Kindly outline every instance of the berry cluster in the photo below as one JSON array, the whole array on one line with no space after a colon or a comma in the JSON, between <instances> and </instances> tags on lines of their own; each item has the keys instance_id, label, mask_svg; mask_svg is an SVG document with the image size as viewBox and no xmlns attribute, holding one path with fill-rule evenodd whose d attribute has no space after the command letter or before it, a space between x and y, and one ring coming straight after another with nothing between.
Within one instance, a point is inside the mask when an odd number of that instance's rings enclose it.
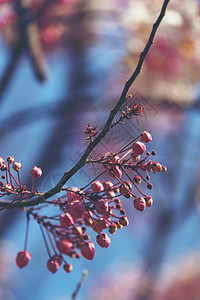
<instances>
[{"instance_id":1,"label":"berry cluster","mask_svg":"<svg viewBox=\"0 0 200 300\"><path fill-rule=\"evenodd\" d=\"M49 257L47 263L47 267L50 272L55 273L62 263L65 271L69 273L72 269L72 265L66 261L66 257L73 258L80 258L82 256L91 261L95 255L95 246L86 232L88 226L97 233L96 240L97 244L104 248L109 247L111 240L108 234L103 231L107 230L111 235L115 234L117 230L130 224L120 199L121 195L127 199L133 198L133 206L139 211L144 211L145 207L151 207L153 201L151 196L145 194L139 187L140 184L143 180L146 184L147 189L151 190L153 186L149 181L150 177L149 172L157 173L166 171L166 167L158 162L150 160L149 158L156 155L155 151L145 153L146 149L145 143L152 141L151 133L143 131L139 136L124 147L117 153L109 153L95 160L89 159L85 162L94 164L98 163L102 164L103 172L84 187L80 188L76 187L69 187L60 189L65 195L54 200L47 201L41 205L35 206L29 209L24 208L27 214L27 228L31 217L37 222L40 228ZM28 233L26 235L24 251L20 251L17 255L16 262L19 268L25 267L31 259L31 254L26 249ZM53 204L58 211L57 215L49 216L40 214L41 209ZM35 166L30 172L34 179L41 175L41 170ZM109 176L110 179L104 180L100 180L101 176Z\"/></svg>"}]
</instances>

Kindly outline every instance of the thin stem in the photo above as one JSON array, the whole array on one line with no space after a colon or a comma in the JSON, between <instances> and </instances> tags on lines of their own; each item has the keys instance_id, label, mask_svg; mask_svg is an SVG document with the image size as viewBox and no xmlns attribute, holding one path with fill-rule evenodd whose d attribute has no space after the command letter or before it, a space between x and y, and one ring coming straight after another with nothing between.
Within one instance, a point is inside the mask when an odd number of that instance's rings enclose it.
<instances>
[{"instance_id":1,"label":"thin stem","mask_svg":"<svg viewBox=\"0 0 200 300\"><path fill-rule=\"evenodd\" d=\"M83 284L83 283L87 276L88 272L87 270L84 270L82 274L81 280L79 282L75 290L72 295L72 300L75 300L80 289Z\"/></svg>"}]
</instances>

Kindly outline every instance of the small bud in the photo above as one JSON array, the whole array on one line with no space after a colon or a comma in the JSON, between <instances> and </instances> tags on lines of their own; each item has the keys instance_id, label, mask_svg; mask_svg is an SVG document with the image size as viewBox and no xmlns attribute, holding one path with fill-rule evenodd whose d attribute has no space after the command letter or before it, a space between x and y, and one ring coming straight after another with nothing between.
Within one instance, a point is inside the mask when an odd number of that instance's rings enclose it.
<instances>
[{"instance_id":1,"label":"small bud","mask_svg":"<svg viewBox=\"0 0 200 300\"><path fill-rule=\"evenodd\" d=\"M72 230L73 234L77 236L79 236L83 234L83 230L82 229L79 225L75 225Z\"/></svg>"},{"instance_id":2,"label":"small bud","mask_svg":"<svg viewBox=\"0 0 200 300\"><path fill-rule=\"evenodd\" d=\"M95 208L97 212L97 213L101 214L107 211L108 211L108 207L109 207L107 202L104 201L104 199L99 199L97 203L95 204Z\"/></svg>"},{"instance_id":3,"label":"small bud","mask_svg":"<svg viewBox=\"0 0 200 300\"><path fill-rule=\"evenodd\" d=\"M142 155L146 150L146 146L141 142L137 141L136 143L135 141L132 147L132 151L133 149L134 154L138 155Z\"/></svg>"},{"instance_id":4,"label":"small bud","mask_svg":"<svg viewBox=\"0 0 200 300\"><path fill-rule=\"evenodd\" d=\"M103 184L99 181L98 180L94 181L91 185L92 191L97 193L103 191L104 189Z\"/></svg>"},{"instance_id":5,"label":"small bud","mask_svg":"<svg viewBox=\"0 0 200 300\"><path fill-rule=\"evenodd\" d=\"M109 190L113 187L113 183L110 181L105 181L103 184L105 190Z\"/></svg>"},{"instance_id":6,"label":"small bud","mask_svg":"<svg viewBox=\"0 0 200 300\"><path fill-rule=\"evenodd\" d=\"M12 189L12 185L10 184L5 184L5 186L4 187L6 192L10 192Z\"/></svg>"},{"instance_id":7,"label":"small bud","mask_svg":"<svg viewBox=\"0 0 200 300\"><path fill-rule=\"evenodd\" d=\"M109 231L112 235L113 234L117 231L117 225L114 223L112 223L109 227Z\"/></svg>"},{"instance_id":8,"label":"small bud","mask_svg":"<svg viewBox=\"0 0 200 300\"><path fill-rule=\"evenodd\" d=\"M61 226L66 228L74 224L74 221L71 215L67 212L65 213L60 215L60 224Z\"/></svg>"},{"instance_id":9,"label":"small bud","mask_svg":"<svg viewBox=\"0 0 200 300\"><path fill-rule=\"evenodd\" d=\"M131 181L125 181L120 187L120 193L127 198L131 198L132 197L131 190L132 186L130 182Z\"/></svg>"},{"instance_id":10,"label":"small bud","mask_svg":"<svg viewBox=\"0 0 200 300\"><path fill-rule=\"evenodd\" d=\"M139 211L143 211L145 209L146 203L144 198L142 197L137 197L134 201L134 207Z\"/></svg>"},{"instance_id":11,"label":"small bud","mask_svg":"<svg viewBox=\"0 0 200 300\"><path fill-rule=\"evenodd\" d=\"M80 249L81 251L82 256L87 259L90 260L92 260L94 258L95 254L95 248L94 244L90 241L88 242L83 244Z\"/></svg>"},{"instance_id":12,"label":"small bud","mask_svg":"<svg viewBox=\"0 0 200 300\"><path fill-rule=\"evenodd\" d=\"M56 273L59 267L59 265L58 261L53 259L49 259L47 262L47 266L48 270L52 273Z\"/></svg>"},{"instance_id":13,"label":"small bud","mask_svg":"<svg viewBox=\"0 0 200 300\"><path fill-rule=\"evenodd\" d=\"M108 248L108 245L109 247L111 241L109 236L105 233L103 233L101 234L96 237L96 242L97 240L98 245L104 248Z\"/></svg>"},{"instance_id":14,"label":"small bud","mask_svg":"<svg viewBox=\"0 0 200 300\"><path fill-rule=\"evenodd\" d=\"M151 134L147 131L143 131L141 135L141 141L145 143L147 143L151 141L152 139L152 138Z\"/></svg>"},{"instance_id":15,"label":"small bud","mask_svg":"<svg viewBox=\"0 0 200 300\"><path fill-rule=\"evenodd\" d=\"M69 201L74 201L79 199L79 195L77 193L79 192L79 188L75 187L70 187L68 191L67 192L67 197Z\"/></svg>"},{"instance_id":16,"label":"small bud","mask_svg":"<svg viewBox=\"0 0 200 300\"><path fill-rule=\"evenodd\" d=\"M135 176L133 179L136 184L140 184L141 182L141 177L139 176Z\"/></svg>"},{"instance_id":17,"label":"small bud","mask_svg":"<svg viewBox=\"0 0 200 300\"><path fill-rule=\"evenodd\" d=\"M117 229L121 229L123 226L117 221L114 223L117 225Z\"/></svg>"},{"instance_id":18,"label":"small bud","mask_svg":"<svg viewBox=\"0 0 200 300\"><path fill-rule=\"evenodd\" d=\"M147 196L149 197L145 197L146 205L147 207L151 207L153 203L153 200L151 196Z\"/></svg>"},{"instance_id":19,"label":"small bud","mask_svg":"<svg viewBox=\"0 0 200 300\"><path fill-rule=\"evenodd\" d=\"M120 214L123 215L127 214L126 213L126 212L123 208L121 211L120 209Z\"/></svg>"},{"instance_id":20,"label":"small bud","mask_svg":"<svg viewBox=\"0 0 200 300\"><path fill-rule=\"evenodd\" d=\"M162 165L162 172L166 172L167 171L167 167L164 165Z\"/></svg>"},{"instance_id":21,"label":"small bud","mask_svg":"<svg viewBox=\"0 0 200 300\"><path fill-rule=\"evenodd\" d=\"M116 195L114 191L112 190L108 192L107 191L107 195L106 193L108 199L112 200Z\"/></svg>"},{"instance_id":22,"label":"small bud","mask_svg":"<svg viewBox=\"0 0 200 300\"><path fill-rule=\"evenodd\" d=\"M68 263L66 263L63 267L64 271L68 273L70 273L71 272L73 268L72 264Z\"/></svg>"},{"instance_id":23,"label":"small bud","mask_svg":"<svg viewBox=\"0 0 200 300\"><path fill-rule=\"evenodd\" d=\"M39 178L42 174L42 169L36 166L34 166L31 170L30 172L31 176L35 179Z\"/></svg>"},{"instance_id":24,"label":"small bud","mask_svg":"<svg viewBox=\"0 0 200 300\"><path fill-rule=\"evenodd\" d=\"M152 168L155 173L163 171L162 170L162 166L159 162L155 162Z\"/></svg>"},{"instance_id":25,"label":"small bud","mask_svg":"<svg viewBox=\"0 0 200 300\"><path fill-rule=\"evenodd\" d=\"M153 150L151 153L154 157L156 155L156 151Z\"/></svg>"},{"instance_id":26,"label":"small bud","mask_svg":"<svg viewBox=\"0 0 200 300\"><path fill-rule=\"evenodd\" d=\"M1 167L1 171L6 171L8 168L9 167L5 164Z\"/></svg>"},{"instance_id":27,"label":"small bud","mask_svg":"<svg viewBox=\"0 0 200 300\"><path fill-rule=\"evenodd\" d=\"M63 261L61 256L56 254L52 256L52 258L53 260L58 262L59 266L61 265Z\"/></svg>"},{"instance_id":28,"label":"small bud","mask_svg":"<svg viewBox=\"0 0 200 300\"><path fill-rule=\"evenodd\" d=\"M153 190L153 185L149 183L147 184L147 188L151 190L152 188Z\"/></svg>"},{"instance_id":29,"label":"small bud","mask_svg":"<svg viewBox=\"0 0 200 300\"><path fill-rule=\"evenodd\" d=\"M19 162L14 162L12 167L14 171L15 169L16 172L20 171L21 167L22 169L22 164Z\"/></svg>"},{"instance_id":30,"label":"small bud","mask_svg":"<svg viewBox=\"0 0 200 300\"><path fill-rule=\"evenodd\" d=\"M20 250L22 251L18 252L17 256L16 257L16 263L19 268L23 268L28 265L28 264L31 259L31 254L27 251Z\"/></svg>"},{"instance_id":31,"label":"small bud","mask_svg":"<svg viewBox=\"0 0 200 300\"><path fill-rule=\"evenodd\" d=\"M12 164L14 161L14 157L13 156L9 156L7 159L8 164Z\"/></svg>"},{"instance_id":32,"label":"small bud","mask_svg":"<svg viewBox=\"0 0 200 300\"><path fill-rule=\"evenodd\" d=\"M129 222L127 217L125 216L124 216L119 219L119 223L123 226L128 226Z\"/></svg>"}]
</instances>

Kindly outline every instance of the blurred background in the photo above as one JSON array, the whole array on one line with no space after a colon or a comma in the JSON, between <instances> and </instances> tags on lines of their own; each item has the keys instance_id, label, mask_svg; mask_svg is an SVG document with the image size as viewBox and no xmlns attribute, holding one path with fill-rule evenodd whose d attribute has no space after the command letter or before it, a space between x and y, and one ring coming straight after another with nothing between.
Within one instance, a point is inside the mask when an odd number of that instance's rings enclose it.
<instances>
[{"instance_id":1,"label":"blurred background","mask_svg":"<svg viewBox=\"0 0 200 300\"><path fill-rule=\"evenodd\" d=\"M16 253L23 248L25 232L25 215L20 211L2 211L0 218L0 299L15 300L70 300L84 269L89 271L88 276L76 299L83 300L168 300L200 300L200 242L199 237L200 215L200 191L199 187L200 163L198 157L200 145L200 38L200 2L193 0L173 0L169 5L166 15L159 29L154 43L146 59L142 72L132 87L133 100L141 101L145 109L142 115L111 131L94 152L94 156L102 155L109 151L117 151L120 147L144 130L151 132L153 139L148 146L149 151L156 150L157 155L156 159L167 166L168 172L152 176L153 190L151 194L154 200L153 206L142 213L135 211L131 202L123 200L130 222L129 227L118 231L112 238L111 245L106 250L97 246L95 259L90 262L82 258L72 262L74 269L70 274L63 273L62 267L54 276L46 268L47 255L38 226L31 221L28 245L28 249L32 254L32 260L27 268L19 270L15 264ZM30 170L35 164L43 169L43 175L38 181L39 191L45 191L54 186L66 170L71 168L78 161L86 146L83 131L89 123L100 131L107 118L110 110L118 99L125 81L132 73L152 27L160 11L162 0L98 0L94 1L66 0L0 0L0 150L0 154L5 160L10 154L23 164L22 179L24 184L31 186ZM97 175L98 170L91 167L82 170L68 183L72 186L82 186ZM90 232L94 241L96 235Z\"/></svg>"}]
</instances>

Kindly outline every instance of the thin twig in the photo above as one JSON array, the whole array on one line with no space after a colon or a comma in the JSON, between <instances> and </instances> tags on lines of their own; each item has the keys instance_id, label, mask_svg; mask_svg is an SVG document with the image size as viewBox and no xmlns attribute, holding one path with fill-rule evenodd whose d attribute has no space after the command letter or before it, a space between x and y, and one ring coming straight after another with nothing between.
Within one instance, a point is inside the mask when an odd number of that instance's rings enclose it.
<instances>
[{"instance_id":1,"label":"thin twig","mask_svg":"<svg viewBox=\"0 0 200 300\"><path fill-rule=\"evenodd\" d=\"M151 46L153 43L156 32L166 12L167 6L170 0L165 0L162 6L161 11L156 21L153 25L149 38L146 45L140 55L138 63L131 77L127 80L123 89L120 97L117 103L113 109L112 109L103 129L96 138L96 139L89 144L82 156L76 164L69 171L65 172L63 176L56 186L42 195L36 198L29 201L23 201L19 203L19 206L26 206L37 205L41 203L45 202L45 200L60 192L62 187L66 184L67 181L85 165L87 159L92 151L96 147L109 131L111 128L112 123L115 117L119 110L125 102L127 97L127 94L131 86L141 71L142 66ZM0 206L5 206L6 204L1 201Z\"/></svg>"},{"instance_id":2,"label":"thin twig","mask_svg":"<svg viewBox=\"0 0 200 300\"><path fill-rule=\"evenodd\" d=\"M72 296L72 300L75 300L78 293L80 289L83 284L83 283L87 276L88 272L87 270L84 270L82 274L81 280L79 282L77 286L75 291L73 292Z\"/></svg>"}]
</instances>

